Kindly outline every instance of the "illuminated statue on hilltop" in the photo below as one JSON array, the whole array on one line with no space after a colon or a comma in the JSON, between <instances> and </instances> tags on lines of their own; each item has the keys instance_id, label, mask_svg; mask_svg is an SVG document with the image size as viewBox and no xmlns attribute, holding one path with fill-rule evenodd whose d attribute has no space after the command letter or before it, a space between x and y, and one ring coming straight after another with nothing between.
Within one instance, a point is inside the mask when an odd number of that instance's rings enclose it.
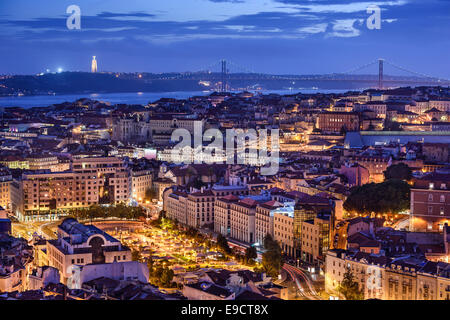
<instances>
[{"instance_id":1,"label":"illuminated statue on hilltop","mask_svg":"<svg viewBox=\"0 0 450 320\"><path fill-rule=\"evenodd\" d=\"M97 65L96 56L93 56L92 64L91 69L92 73L97 73Z\"/></svg>"}]
</instances>

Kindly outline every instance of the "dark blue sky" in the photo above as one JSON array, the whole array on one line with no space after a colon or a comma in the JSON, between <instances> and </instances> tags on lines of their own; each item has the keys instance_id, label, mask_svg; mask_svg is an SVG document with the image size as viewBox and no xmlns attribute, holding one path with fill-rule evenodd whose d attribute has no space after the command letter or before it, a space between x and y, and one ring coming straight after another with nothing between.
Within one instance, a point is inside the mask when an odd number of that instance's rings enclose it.
<instances>
[{"instance_id":1,"label":"dark blue sky","mask_svg":"<svg viewBox=\"0 0 450 320\"><path fill-rule=\"evenodd\" d=\"M73 71L89 71L91 56L98 56L99 71L140 71L155 72L200 70L224 58L251 70L272 73L295 73L299 74L343 72L381 57L415 71L450 79L449 57L450 47L450 0L381 0L377 1L337 0L91 0L0 0L0 62L0 73L29 74L60 68ZM66 7L77 4L82 10L81 30L67 30L66 25ZM382 30L370 30L366 27L367 7L372 4L381 6ZM373 66L368 72L377 73ZM386 73L391 73L387 66Z\"/></svg>"}]
</instances>

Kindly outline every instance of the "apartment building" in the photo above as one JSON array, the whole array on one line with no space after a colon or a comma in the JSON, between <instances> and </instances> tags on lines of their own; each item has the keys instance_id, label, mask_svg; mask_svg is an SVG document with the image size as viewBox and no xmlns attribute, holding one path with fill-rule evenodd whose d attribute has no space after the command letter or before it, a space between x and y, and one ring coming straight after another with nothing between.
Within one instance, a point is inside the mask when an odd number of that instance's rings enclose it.
<instances>
[{"instance_id":1,"label":"apartment building","mask_svg":"<svg viewBox=\"0 0 450 320\"><path fill-rule=\"evenodd\" d=\"M89 176L93 179L97 178L100 182L97 184L99 196L99 203L112 203L127 202L131 196L131 179L129 170L125 165L123 160L115 157L99 157L97 158L89 158L77 159L73 161L73 172L80 177L80 180L85 182L87 195L89 195Z\"/></svg>"},{"instance_id":2,"label":"apartment building","mask_svg":"<svg viewBox=\"0 0 450 320\"><path fill-rule=\"evenodd\" d=\"M169 143L171 139L172 132L179 128L184 128L193 134L195 122L204 124L204 120L191 118L185 115L161 114L150 117L146 114L144 115L133 118L117 119L113 126L113 139L125 142L152 142L159 145L165 145Z\"/></svg>"},{"instance_id":3,"label":"apartment building","mask_svg":"<svg viewBox=\"0 0 450 320\"><path fill-rule=\"evenodd\" d=\"M330 215L319 214L313 219L304 221L301 226L302 227L301 238L301 260L311 264L320 264L324 262L326 254L330 246Z\"/></svg>"},{"instance_id":4,"label":"apartment building","mask_svg":"<svg viewBox=\"0 0 450 320\"><path fill-rule=\"evenodd\" d=\"M304 222L308 220L314 219L317 213L315 209L310 205L297 202L294 208L294 246L296 251L294 256L300 257L302 249L302 235L303 229L302 227Z\"/></svg>"},{"instance_id":5,"label":"apartment building","mask_svg":"<svg viewBox=\"0 0 450 320\"><path fill-rule=\"evenodd\" d=\"M11 173L6 169L0 168L0 205L3 209L8 210L12 210L11 193L11 185L13 181Z\"/></svg>"},{"instance_id":6,"label":"apartment building","mask_svg":"<svg viewBox=\"0 0 450 320\"><path fill-rule=\"evenodd\" d=\"M352 252L338 249L328 250L325 264L326 268L325 285L325 290L332 295L342 298L337 291L346 271L350 269L360 289L364 295L364 299L403 300L450 300L450 264L443 262L434 262L407 256L394 259L381 255L376 255L360 252Z\"/></svg>"},{"instance_id":7,"label":"apartment building","mask_svg":"<svg viewBox=\"0 0 450 320\"><path fill-rule=\"evenodd\" d=\"M143 203L146 196L146 190L153 188L153 172L150 170L141 170L137 171L131 171L131 188L132 186L131 194L132 198L140 203Z\"/></svg>"},{"instance_id":8,"label":"apartment building","mask_svg":"<svg viewBox=\"0 0 450 320\"><path fill-rule=\"evenodd\" d=\"M416 264L408 263L407 261L403 261L393 261L385 267L385 294L384 298L387 300L419 300L417 296L417 272L419 268Z\"/></svg>"},{"instance_id":9,"label":"apartment building","mask_svg":"<svg viewBox=\"0 0 450 320\"><path fill-rule=\"evenodd\" d=\"M426 161L428 161L436 163L446 163L450 162L450 154L449 150L450 148L450 144L448 143L424 143L422 146L422 155L424 156Z\"/></svg>"},{"instance_id":10,"label":"apartment building","mask_svg":"<svg viewBox=\"0 0 450 320\"><path fill-rule=\"evenodd\" d=\"M415 100L413 104L409 104L405 106L405 111L407 111L415 113L421 115L425 113L425 111L429 110L430 109L428 100Z\"/></svg>"},{"instance_id":11,"label":"apartment building","mask_svg":"<svg viewBox=\"0 0 450 320\"><path fill-rule=\"evenodd\" d=\"M281 208L275 211L273 215L273 237L279 244L282 250L285 255L292 258L296 258L294 243L294 209L293 205L289 205Z\"/></svg>"},{"instance_id":12,"label":"apartment building","mask_svg":"<svg viewBox=\"0 0 450 320\"><path fill-rule=\"evenodd\" d=\"M266 202L258 204L256 208L255 217L255 242L262 245L267 234L273 235L274 231L273 221L274 211L284 205L274 200L271 200Z\"/></svg>"},{"instance_id":13,"label":"apartment building","mask_svg":"<svg viewBox=\"0 0 450 320\"><path fill-rule=\"evenodd\" d=\"M354 112L326 112L319 114L317 122L317 128L325 132L341 132L341 130L352 131L359 131L360 125L360 118L358 113Z\"/></svg>"},{"instance_id":14,"label":"apartment building","mask_svg":"<svg viewBox=\"0 0 450 320\"><path fill-rule=\"evenodd\" d=\"M26 220L33 219L39 216L53 217L70 209L77 208L86 208L94 204L113 204L122 202L126 202L130 199L131 191L131 181L129 172L122 160L115 158L85 158L74 160L72 164L73 170L59 173L57 172L45 172L25 173L22 175L21 188L23 195L23 208L21 205L18 213L19 219Z\"/></svg>"},{"instance_id":15,"label":"apartment building","mask_svg":"<svg viewBox=\"0 0 450 320\"><path fill-rule=\"evenodd\" d=\"M29 170L47 170L53 167L58 165L58 159L56 156L44 155L32 155L27 157L25 160L28 161L28 166Z\"/></svg>"},{"instance_id":16,"label":"apartment building","mask_svg":"<svg viewBox=\"0 0 450 320\"><path fill-rule=\"evenodd\" d=\"M351 156L346 159L352 165L356 163L368 170L369 176L369 183L373 182L375 183L379 183L384 181L384 173L389 165L389 158L381 156Z\"/></svg>"},{"instance_id":17,"label":"apartment building","mask_svg":"<svg viewBox=\"0 0 450 320\"><path fill-rule=\"evenodd\" d=\"M449 187L450 183L450 174L446 173L433 172L428 174L421 178L415 180L412 188L411 189L411 200L410 212L411 216L410 221L410 230L415 231L442 232L444 227L445 223L449 223L450 217L450 191Z\"/></svg>"},{"instance_id":18,"label":"apartment building","mask_svg":"<svg viewBox=\"0 0 450 320\"><path fill-rule=\"evenodd\" d=\"M211 190L203 190L196 192L188 194L186 203L187 209L187 225L196 228L200 228L214 223L214 208L215 196Z\"/></svg>"},{"instance_id":19,"label":"apartment building","mask_svg":"<svg viewBox=\"0 0 450 320\"><path fill-rule=\"evenodd\" d=\"M22 291L26 290L27 284L27 271L33 259L33 253L32 249L28 244L26 240L21 238L16 238L4 233L0 233L0 292L5 292Z\"/></svg>"},{"instance_id":20,"label":"apartment building","mask_svg":"<svg viewBox=\"0 0 450 320\"><path fill-rule=\"evenodd\" d=\"M348 181L348 184L353 187L354 186L361 186L365 184L369 183L369 177L370 175L369 170L362 166L358 163L354 163L351 165L344 165L339 169L339 173L342 174L347 177Z\"/></svg>"},{"instance_id":21,"label":"apartment building","mask_svg":"<svg viewBox=\"0 0 450 320\"><path fill-rule=\"evenodd\" d=\"M239 201L239 197L232 195L228 195L226 196L217 198L214 205L214 231L221 234L225 236L231 236L231 205Z\"/></svg>"},{"instance_id":22,"label":"apartment building","mask_svg":"<svg viewBox=\"0 0 450 320\"><path fill-rule=\"evenodd\" d=\"M197 228L205 225L214 226L214 230L228 236L229 234L230 223L229 208L223 203L239 196L249 194L249 190L246 186L226 185L215 185L209 189L204 189L187 191L174 187L166 189L163 193L163 206L166 211L169 218L174 219L183 224ZM217 204L217 206L224 206L224 208L219 207L218 219L216 223L216 201L220 199L226 199ZM225 211L220 209L226 209Z\"/></svg>"},{"instance_id":23,"label":"apartment building","mask_svg":"<svg viewBox=\"0 0 450 320\"><path fill-rule=\"evenodd\" d=\"M19 219L23 220L27 220L36 216L56 214L58 211L62 211L74 208L88 207L92 204L98 202L98 194L92 194L97 191L90 191L92 197L85 197L86 191L83 192L80 181L73 172L61 173L52 173L50 173L22 174L23 205L23 212L19 212ZM90 183L95 182L97 185L97 180L91 176Z\"/></svg>"},{"instance_id":24,"label":"apartment building","mask_svg":"<svg viewBox=\"0 0 450 320\"><path fill-rule=\"evenodd\" d=\"M234 239L246 243L251 244L255 243L255 217L258 201L254 200L250 198L245 198L235 203L231 203L230 214L230 236Z\"/></svg>"},{"instance_id":25,"label":"apartment building","mask_svg":"<svg viewBox=\"0 0 450 320\"><path fill-rule=\"evenodd\" d=\"M376 117L376 118L380 118L384 119L386 118L387 110L387 104L382 102L375 101L371 101L363 104L358 104L354 106L354 111L364 111L368 110L374 112Z\"/></svg>"},{"instance_id":26,"label":"apartment building","mask_svg":"<svg viewBox=\"0 0 450 320\"><path fill-rule=\"evenodd\" d=\"M167 197L164 198L164 209L166 212L166 216L170 219L174 220L183 225L189 225L187 220L188 214L187 210L188 208L187 203L188 193L181 191L176 191L170 191Z\"/></svg>"},{"instance_id":27,"label":"apartment building","mask_svg":"<svg viewBox=\"0 0 450 320\"><path fill-rule=\"evenodd\" d=\"M430 99L429 104L429 109L431 109L435 108L441 111L446 112L450 112L450 100L448 99Z\"/></svg>"}]
</instances>

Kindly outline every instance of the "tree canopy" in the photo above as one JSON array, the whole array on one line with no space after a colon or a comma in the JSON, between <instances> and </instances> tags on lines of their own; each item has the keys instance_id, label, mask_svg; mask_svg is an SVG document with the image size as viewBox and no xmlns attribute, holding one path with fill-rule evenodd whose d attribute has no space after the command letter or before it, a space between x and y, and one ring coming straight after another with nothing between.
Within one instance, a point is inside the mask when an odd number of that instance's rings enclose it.
<instances>
[{"instance_id":1,"label":"tree canopy","mask_svg":"<svg viewBox=\"0 0 450 320\"><path fill-rule=\"evenodd\" d=\"M361 300L365 297L359 288L358 282L354 281L354 277L352 272L350 268L347 268L345 273L343 277L343 280L338 287L338 292L344 296L346 300Z\"/></svg>"},{"instance_id":2,"label":"tree canopy","mask_svg":"<svg viewBox=\"0 0 450 320\"><path fill-rule=\"evenodd\" d=\"M410 205L410 188L409 184L401 180L395 179L391 179L379 184L372 183L363 185L363 186L352 188L350 196L347 199L344 204L344 209L351 213L369 214L373 213L378 214L387 214L391 213L395 214L403 211L409 209Z\"/></svg>"},{"instance_id":3,"label":"tree canopy","mask_svg":"<svg viewBox=\"0 0 450 320\"><path fill-rule=\"evenodd\" d=\"M111 217L123 219L132 219L136 220L140 218L145 216L145 210L141 207L136 207L128 206L121 203L114 206L107 206L93 205L86 209L73 209L69 211L69 215L76 218L80 220L102 218L109 218Z\"/></svg>"},{"instance_id":4,"label":"tree canopy","mask_svg":"<svg viewBox=\"0 0 450 320\"><path fill-rule=\"evenodd\" d=\"M282 266L283 262L282 254L281 249L277 241L275 241L269 233L264 239L264 245L265 251L262 256L262 266L264 270L269 276L273 277L277 277Z\"/></svg>"},{"instance_id":5,"label":"tree canopy","mask_svg":"<svg viewBox=\"0 0 450 320\"><path fill-rule=\"evenodd\" d=\"M387 168L385 172L384 170L384 175L386 180L392 179L407 180L407 181L411 180L412 176L412 172L411 168L407 165L403 163L399 163L399 164L392 165Z\"/></svg>"},{"instance_id":6,"label":"tree canopy","mask_svg":"<svg viewBox=\"0 0 450 320\"><path fill-rule=\"evenodd\" d=\"M222 252L228 254L232 253L231 252L231 248L229 247L227 239L221 234L219 234L217 238L217 245Z\"/></svg>"}]
</instances>

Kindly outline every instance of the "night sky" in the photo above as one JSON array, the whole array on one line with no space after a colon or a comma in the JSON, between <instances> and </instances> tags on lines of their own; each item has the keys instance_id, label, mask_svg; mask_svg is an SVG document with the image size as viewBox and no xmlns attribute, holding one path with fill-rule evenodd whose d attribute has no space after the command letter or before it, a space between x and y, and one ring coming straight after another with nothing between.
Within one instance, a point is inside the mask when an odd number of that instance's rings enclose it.
<instances>
[{"instance_id":1,"label":"night sky","mask_svg":"<svg viewBox=\"0 0 450 320\"><path fill-rule=\"evenodd\" d=\"M256 72L306 74L343 72L381 57L412 70L444 78L450 78L449 58L450 44L450 0L398 0L370 2L339 0L84 0L0 0L0 74L32 74L60 68L69 71L89 71L92 56L97 55L99 71L138 72L196 71L204 69L223 58ZM68 30L66 26L67 6L77 4L82 9L81 30ZM370 30L366 27L367 7L372 4L381 6L382 30ZM374 65L367 73L377 73Z\"/></svg>"}]
</instances>

